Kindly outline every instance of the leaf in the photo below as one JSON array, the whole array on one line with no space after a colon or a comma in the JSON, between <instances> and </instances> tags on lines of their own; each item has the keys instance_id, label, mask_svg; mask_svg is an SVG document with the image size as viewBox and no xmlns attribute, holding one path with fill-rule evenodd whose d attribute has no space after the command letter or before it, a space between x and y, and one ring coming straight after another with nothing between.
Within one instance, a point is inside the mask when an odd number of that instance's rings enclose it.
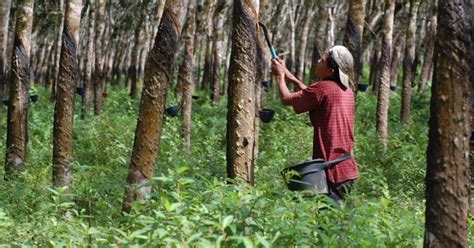
<instances>
[{"instance_id":1,"label":"leaf","mask_svg":"<svg viewBox=\"0 0 474 248\"><path fill-rule=\"evenodd\" d=\"M225 229L233 220L235 218L231 215L227 216L226 216L223 221L222 224L222 229Z\"/></svg>"}]
</instances>

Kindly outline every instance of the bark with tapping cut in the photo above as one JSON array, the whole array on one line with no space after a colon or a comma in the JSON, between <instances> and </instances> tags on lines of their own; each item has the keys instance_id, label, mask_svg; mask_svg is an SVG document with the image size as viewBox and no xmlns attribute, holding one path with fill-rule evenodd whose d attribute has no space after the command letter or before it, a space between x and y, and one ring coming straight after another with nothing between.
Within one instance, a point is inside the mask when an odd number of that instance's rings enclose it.
<instances>
[{"instance_id":1,"label":"bark with tapping cut","mask_svg":"<svg viewBox=\"0 0 474 248\"><path fill-rule=\"evenodd\" d=\"M431 9L430 13L431 15L430 20L428 25L427 36L426 41L427 41L425 54L424 59L424 63L422 69L417 92L419 94L423 92L426 86L427 80L428 82L432 74L433 60L433 56L436 37L437 21L437 0L431 0L430 3Z\"/></svg>"},{"instance_id":2,"label":"bark with tapping cut","mask_svg":"<svg viewBox=\"0 0 474 248\"><path fill-rule=\"evenodd\" d=\"M7 58L7 54L6 52L8 40L8 30L9 18L10 14L11 0L4 0L0 5L0 100L4 99L3 98L4 90L4 86L7 82L6 64ZM0 120L4 119L3 118L3 107L0 107ZM0 129L2 125L0 121Z\"/></svg>"},{"instance_id":3,"label":"bark with tapping cut","mask_svg":"<svg viewBox=\"0 0 474 248\"><path fill-rule=\"evenodd\" d=\"M95 63L93 77L93 83L94 105L94 112L95 116L100 115L103 103L103 98L102 94L104 89L103 74L102 70L103 66L102 62L103 58L103 42L102 42L104 34L105 26L105 10L106 0L97 0L96 3L97 10L96 15L95 45Z\"/></svg>"},{"instance_id":4,"label":"bark with tapping cut","mask_svg":"<svg viewBox=\"0 0 474 248\"><path fill-rule=\"evenodd\" d=\"M145 70L145 77L140 104L136 131L130 166L129 168L123 203L123 210L129 212L134 201L144 199L151 191L151 187L147 184L153 175L157 156L158 155L164 110L166 99L166 94L172 74L174 61L168 58L174 58L178 48L178 41L181 30L181 26L180 15L185 11L188 0L167 0L155 41L154 46L147 59Z\"/></svg>"},{"instance_id":5,"label":"bark with tapping cut","mask_svg":"<svg viewBox=\"0 0 474 248\"><path fill-rule=\"evenodd\" d=\"M470 107L469 97L470 93L470 63L468 54L472 51L470 45L470 16L472 5L468 0L453 0L451 1L439 1L438 17L440 21L438 25L434 59L434 73L430 109L431 115L429 123L429 141L427 151L426 202L424 247L468 247L468 224L469 161Z\"/></svg>"},{"instance_id":6,"label":"bark with tapping cut","mask_svg":"<svg viewBox=\"0 0 474 248\"><path fill-rule=\"evenodd\" d=\"M84 84L85 92L82 97L81 119L85 119L90 105L92 89L91 91L92 73L94 65L94 45L95 31L94 33L95 27L95 0L89 0L89 22L88 31L87 38L88 36L85 63L86 65L84 77Z\"/></svg>"},{"instance_id":7,"label":"bark with tapping cut","mask_svg":"<svg viewBox=\"0 0 474 248\"><path fill-rule=\"evenodd\" d=\"M183 146L185 150L189 150L191 146L191 133L192 101L192 96L194 92L194 79L193 75L194 63L194 35L196 28L195 24L196 12L196 5L194 1L189 1L187 14L188 16L183 28L183 32L182 39L185 45L184 52L184 58L179 70L178 81L179 81L178 85L181 85L181 89L180 95L182 95L182 114L183 118L182 123Z\"/></svg>"},{"instance_id":8,"label":"bark with tapping cut","mask_svg":"<svg viewBox=\"0 0 474 248\"><path fill-rule=\"evenodd\" d=\"M389 99L390 71L392 47L392 39L394 16L395 0L386 0L385 4L386 6L384 20L384 34L382 40L382 50L380 58L380 72L379 76L377 80L379 85L377 102L376 125L376 130L379 136L381 142L385 149L387 148L388 119Z\"/></svg>"},{"instance_id":9,"label":"bark with tapping cut","mask_svg":"<svg viewBox=\"0 0 474 248\"><path fill-rule=\"evenodd\" d=\"M258 11L259 4L257 0L234 0L231 64L229 70L228 108L227 123L227 176L230 178L241 178L251 184L254 182L254 132L255 110L255 96L254 85L256 78L256 50Z\"/></svg>"},{"instance_id":10,"label":"bark with tapping cut","mask_svg":"<svg viewBox=\"0 0 474 248\"><path fill-rule=\"evenodd\" d=\"M228 0L223 0L218 3L215 14L215 20L213 48L213 58L212 81L212 101L216 104L219 100L220 96L221 72L221 66L222 58L221 56L222 52L223 34L225 18L228 6Z\"/></svg>"},{"instance_id":11,"label":"bark with tapping cut","mask_svg":"<svg viewBox=\"0 0 474 248\"><path fill-rule=\"evenodd\" d=\"M64 23L60 63L59 78L57 86L57 95L54 114L53 147L53 170L52 179L54 187L70 187L72 182L72 167L71 167L73 147L73 141L72 137L73 131L73 120L74 100L75 80L77 80L78 70L77 50L79 42L79 32L82 4L82 0L68 0Z\"/></svg>"},{"instance_id":12,"label":"bark with tapping cut","mask_svg":"<svg viewBox=\"0 0 474 248\"><path fill-rule=\"evenodd\" d=\"M27 122L28 90L30 82L30 65L29 67L31 44L30 45L33 14L34 0L18 0L16 3L16 26L14 36L14 40L11 71L11 83L9 91L9 98L10 102L8 108L7 133L6 159L5 164L5 178L14 177L17 173L25 168L25 161L27 138Z\"/></svg>"},{"instance_id":13,"label":"bark with tapping cut","mask_svg":"<svg viewBox=\"0 0 474 248\"><path fill-rule=\"evenodd\" d=\"M412 83L414 79L414 71L413 64L415 55L416 35L416 21L418 9L420 2L419 0L411 0L410 5L410 15L406 33L405 50L403 68L403 72L402 97L401 115L401 119L404 124L408 124L410 119L410 113L411 93Z\"/></svg>"},{"instance_id":14,"label":"bark with tapping cut","mask_svg":"<svg viewBox=\"0 0 474 248\"><path fill-rule=\"evenodd\" d=\"M323 0L318 3L319 7L318 12L318 17L316 33L315 37L313 50L312 57L312 64L310 74L310 81L316 81L317 77L315 73L315 69L317 62L320 58L326 49L324 45L324 38L326 31L327 22L329 17L328 16L327 8L328 4L328 0Z\"/></svg>"},{"instance_id":15,"label":"bark with tapping cut","mask_svg":"<svg viewBox=\"0 0 474 248\"><path fill-rule=\"evenodd\" d=\"M361 48L363 31L364 23L364 0L350 0L349 5L348 17L345 31L345 35L343 43L349 50L352 54L354 59L354 73L353 78L350 85L353 91L356 91L360 76L362 72L361 63Z\"/></svg>"}]
</instances>

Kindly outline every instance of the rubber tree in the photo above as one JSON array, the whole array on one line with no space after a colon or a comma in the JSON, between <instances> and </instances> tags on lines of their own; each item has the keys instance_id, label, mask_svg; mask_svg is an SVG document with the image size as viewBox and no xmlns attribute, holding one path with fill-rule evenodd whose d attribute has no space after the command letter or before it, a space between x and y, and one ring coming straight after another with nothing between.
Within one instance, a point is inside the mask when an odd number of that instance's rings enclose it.
<instances>
[{"instance_id":1,"label":"rubber tree","mask_svg":"<svg viewBox=\"0 0 474 248\"><path fill-rule=\"evenodd\" d=\"M53 170L52 179L54 187L70 187L72 180L72 169L71 165L73 152L73 120L74 102L75 84L78 74L78 67L77 50L79 42L79 32L82 4L82 0L67 0L67 4L62 37L62 43L59 74L57 89L57 94L54 115L53 146Z\"/></svg>"},{"instance_id":2,"label":"rubber tree","mask_svg":"<svg viewBox=\"0 0 474 248\"><path fill-rule=\"evenodd\" d=\"M427 40L425 55L420 78L418 86L418 94L422 93L425 89L427 81L429 81L432 74L433 64L433 56L435 43L436 39L437 19L437 0L430 0L430 15L431 15L427 30L427 35L426 42Z\"/></svg>"},{"instance_id":3,"label":"rubber tree","mask_svg":"<svg viewBox=\"0 0 474 248\"><path fill-rule=\"evenodd\" d=\"M465 0L453 0L449 1L439 1L438 17L440 21L438 25L434 59L434 70L431 103L430 102L429 141L427 151L426 200L425 226L424 247L468 247L468 224L469 162L469 138L471 130L470 125L470 55L470 36L471 28L469 22L472 4Z\"/></svg>"},{"instance_id":4,"label":"rubber tree","mask_svg":"<svg viewBox=\"0 0 474 248\"><path fill-rule=\"evenodd\" d=\"M129 80L131 81L130 90L130 98L135 99L137 95L137 89L139 77L138 78L139 58L139 51L141 47L141 30L143 22L143 18L139 18L139 20L135 23L134 40L134 44L132 49L131 58L131 62L128 71ZM146 6L141 6L141 10L139 10L142 14L140 15L145 16L146 14Z\"/></svg>"},{"instance_id":5,"label":"rubber tree","mask_svg":"<svg viewBox=\"0 0 474 248\"><path fill-rule=\"evenodd\" d=\"M11 0L4 0L0 5L0 99L3 99L4 87L7 82L7 55L6 51L9 38L8 37L8 28L10 13L11 4ZM3 114L3 106L0 110L0 120L2 120ZM2 125L0 122L0 127Z\"/></svg>"},{"instance_id":6,"label":"rubber tree","mask_svg":"<svg viewBox=\"0 0 474 248\"><path fill-rule=\"evenodd\" d=\"M402 95L401 100L402 104L401 109L401 119L404 124L408 124L410 120L410 114L411 92L412 84L414 80L415 68L413 66L415 56L416 36L417 18L417 14L420 3L420 0L411 0L410 3L409 21L407 26L405 46L405 50L403 66L403 76Z\"/></svg>"},{"instance_id":7,"label":"rubber tree","mask_svg":"<svg viewBox=\"0 0 474 248\"><path fill-rule=\"evenodd\" d=\"M196 30L195 20L196 22L196 5L195 1L189 1L189 4L187 14L187 18L183 28L183 32L182 39L185 45L183 61L179 68L178 83L181 87L182 92L180 93L182 97L182 115L183 117L182 124L183 149L189 150L191 146L191 138L192 96L195 88L193 72L194 66L194 34Z\"/></svg>"},{"instance_id":8,"label":"rubber tree","mask_svg":"<svg viewBox=\"0 0 474 248\"><path fill-rule=\"evenodd\" d=\"M212 55L213 53L212 84L212 99L213 103L217 103L219 101L221 88L221 72L222 56L223 48L222 50L223 42L224 24L229 2L228 0L221 0L217 2L216 10L214 13L214 35L213 48Z\"/></svg>"},{"instance_id":9,"label":"rubber tree","mask_svg":"<svg viewBox=\"0 0 474 248\"><path fill-rule=\"evenodd\" d=\"M61 17L63 17L65 12L65 8L64 4L65 0L59 0L58 12L62 13L61 14L61 15L58 32L57 33L57 39L55 42L55 48L54 63L52 67L52 79L51 86L52 90L51 99L53 102L56 98L56 88L59 75L60 59L62 40L62 35L64 23L63 24L64 18Z\"/></svg>"},{"instance_id":10,"label":"rubber tree","mask_svg":"<svg viewBox=\"0 0 474 248\"><path fill-rule=\"evenodd\" d=\"M380 65L380 73L377 81L378 86L376 120L376 129L380 140L385 149L387 148L388 120L389 99L390 72L392 48L392 39L394 18L395 0L386 0L385 3L384 29L383 33L381 54L379 63Z\"/></svg>"},{"instance_id":11,"label":"rubber tree","mask_svg":"<svg viewBox=\"0 0 474 248\"><path fill-rule=\"evenodd\" d=\"M188 0L167 0L165 6L161 19L159 29L155 38L154 45L147 59L145 70L144 87L142 91L135 137L125 190L125 194L123 202L123 210L129 212L134 201L144 199L151 191L151 187L147 184L153 175L159 148L163 120L163 116L166 100L166 95L172 75L174 61L168 58L174 58L178 48L178 40L180 36L181 28L180 16L185 13Z\"/></svg>"},{"instance_id":12,"label":"rubber tree","mask_svg":"<svg viewBox=\"0 0 474 248\"><path fill-rule=\"evenodd\" d=\"M365 15L364 8L364 0L349 0L349 8L347 21L345 31L345 36L343 42L344 46L346 46L352 54L354 59L354 69L353 82L351 79L351 87L354 92L357 90L357 84L359 83L359 79L362 73L361 60L361 47L363 34L364 20Z\"/></svg>"},{"instance_id":13,"label":"rubber tree","mask_svg":"<svg viewBox=\"0 0 474 248\"><path fill-rule=\"evenodd\" d=\"M312 54L311 63L310 80L314 82L317 78L315 69L317 62L320 58L324 52L326 48L325 47L324 35L326 32L327 23L329 18L327 9L328 7L328 0L322 0L317 2L319 7L317 17L316 34L314 40L313 50Z\"/></svg>"},{"instance_id":14,"label":"rubber tree","mask_svg":"<svg viewBox=\"0 0 474 248\"><path fill-rule=\"evenodd\" d=\"M25 168L25 161L27 138L27 131L28 91L30 83L30 61L31 35L33 15L34 0L18 0L16 3L16 25L15 29L11 70L11 83L9 91L9 99L7 129L7 141L6 152L5 175L6 178L12 177Z\"/></svg>"},{"instance_id":15,"label":"rubber tree","mask_svg":"<svg viewBox=\"0 0 474 248\"><path fill-rule=\"evenodd\" d=\"M228 108L227 121L227 145L226 149L227 167L227 176L230 178L241 178L251 184L254 184L254 131L255 111L255 98L254 85L256 78L256 65L257 33L259 6L259 0L234 0L231 62L229 70Z\"/></svg>"},{"instance_id":16,"label":"rubber tree","mask_svg":"<svg viewBox=\"0 0 474 248\"><path fill-rule=\"evenodd\" d=\"M102 69L103 69L103 47L104 49L103 39L105 28L105 16L106 0L96 0L96 19L95 42L95 61L93 77L94 108L94 112L95 116L100 115L103 103L103 97L102 95L104 87L104 83L103 81L104 77Z\"/></svg>"},{"instance_id":17,"label":"rubber tree","mask_svg":"<svg viewBox=\"0 0 474 248\"><path fill-rule=\"evenodd\" d=\"M87 38L86 52L85 57L84 84L85 92L82 96L81 119L85 119L91 102L92 84L92 74L94 67L94 55L95 21L96 16L95 11L96 7L95 0L89 0L89 18Z\"/></svg>"}]
</instances>

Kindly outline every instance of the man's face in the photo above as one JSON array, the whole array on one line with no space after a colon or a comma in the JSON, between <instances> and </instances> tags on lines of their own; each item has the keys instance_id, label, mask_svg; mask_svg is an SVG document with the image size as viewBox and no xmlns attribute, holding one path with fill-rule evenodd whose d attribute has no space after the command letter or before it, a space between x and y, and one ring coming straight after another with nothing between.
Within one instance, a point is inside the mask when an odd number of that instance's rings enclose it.
<instances>
[{"instance_id":1,"label":"man's face","mask_svg":"<svg viewBox=\"0 0 474 248\"><path fill-rule=\"evenodd\" d=\"M327 78L332 76L333 72L328 66L327 63L327 61L329 57L329 53L327 52L323 54L323 55L318 61L316 65L315 72L317 76L321 79Z\"/></svg>"}]
</instances>

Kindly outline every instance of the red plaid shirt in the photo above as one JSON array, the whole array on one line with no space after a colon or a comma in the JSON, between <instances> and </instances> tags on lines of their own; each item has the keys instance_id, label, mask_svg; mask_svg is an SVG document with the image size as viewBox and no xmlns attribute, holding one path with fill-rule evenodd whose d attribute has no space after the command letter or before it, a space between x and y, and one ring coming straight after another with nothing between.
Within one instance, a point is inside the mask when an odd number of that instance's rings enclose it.
<instances>
[{"instance_id":1,"label":"red plaid shirt","mask_svg":"<svg viewBox=\"0 0 474 248\"><path fill-rule=\"evenodd\" d=\"M305 89L291 94L288 101L297 113L309 112L311 122L314 127L313 148L313 158L322 158L326 161L333 160L343 155L352 151L354 144L354 118L355 114L354 95L351 89L343 90L336 82L330 81L321 81L312 84ZM327 171L328 180L334 183L340 183L352 179L358 178L358 169L355 159L351 158L338 164Z\"/></svg>"}]
</instances>

